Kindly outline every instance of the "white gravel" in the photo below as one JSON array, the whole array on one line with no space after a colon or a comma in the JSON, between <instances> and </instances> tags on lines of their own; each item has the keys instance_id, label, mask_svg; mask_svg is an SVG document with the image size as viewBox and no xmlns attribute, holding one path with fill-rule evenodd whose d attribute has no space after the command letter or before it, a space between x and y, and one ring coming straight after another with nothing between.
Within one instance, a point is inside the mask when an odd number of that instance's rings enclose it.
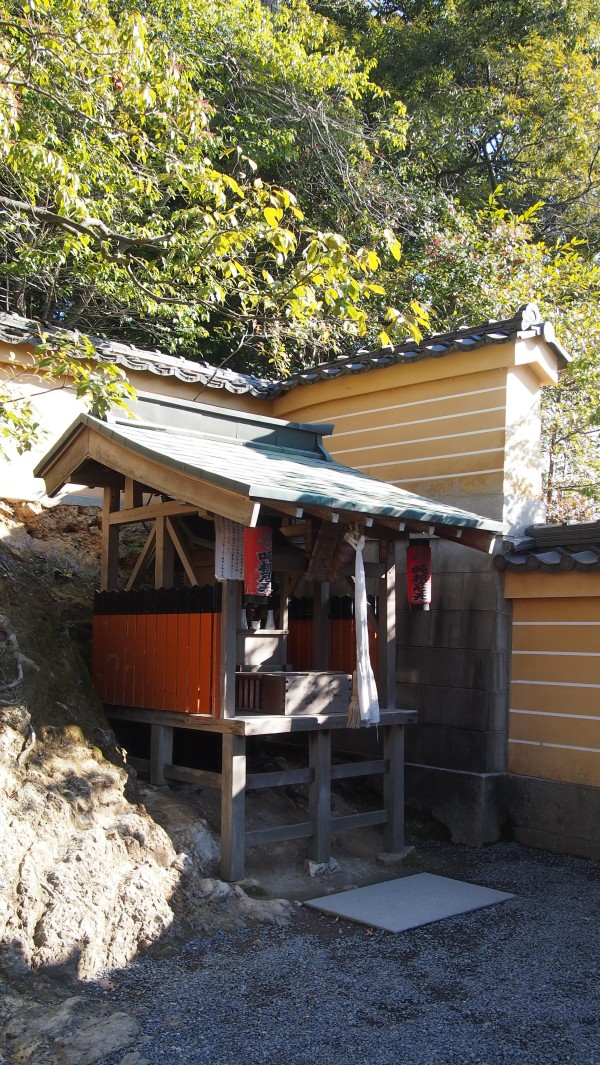
<instances>
[{"instance_id":1,"label":"white gravel","mask_svg":"<svg viewBox=\"0 0 600 1065\"><path fill-rule=\"evenodd\" d=\"M135 1015L140 1027L139 1058L148 1065L452 1065L498 1065L520 1062L530 1065L600 1065L600 864L537 851L506 843L478 851L435 842L419 846L416 869L470 881L514 893L514 900L397 935L373 931L300 908L292 925L282 929L249 924L243 930L190 941L173 957L145 957L112 976L113 988L89 985L84 995ZM124 1053L105 1057L101 1065L121 1065Z\"/></svg>"}]
</instances>

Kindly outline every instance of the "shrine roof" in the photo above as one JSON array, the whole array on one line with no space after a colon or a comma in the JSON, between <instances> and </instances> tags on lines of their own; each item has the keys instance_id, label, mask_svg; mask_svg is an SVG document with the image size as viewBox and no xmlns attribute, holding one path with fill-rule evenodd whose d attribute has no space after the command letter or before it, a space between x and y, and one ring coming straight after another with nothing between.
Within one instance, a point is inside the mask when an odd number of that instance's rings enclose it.
<instances>
[{"instance_id":1,"label":"shrine roof","mask_svg":"<svg viewBox=\"0 0 600 1065\"><path fill-rule=\"evenodd\" d=\"M213 489L213 505L207 507L219 513L219 499L214 490L223 490L223 501L236 498L289 512L289 508L332 512L344 520L374 519L397 523L415 523L442 530L479 530L488 542L504 531L501 524L486 517L440 503L376 479L333 460L323 445L322 436L331 431L331 426L295 423L153 396L138 396L134 418L116 417L107 421L82 413L39 464L35 473L45 478L50 495L66 483L91 483L76 478L89 476L103 464L129 477L138 460L141 472L138 479L147 484L152 471L159 472L160 490L164 493L170 476L179 478L170 495L194 504L200 498L199 485Z\"/></svg>"}]
</instances>

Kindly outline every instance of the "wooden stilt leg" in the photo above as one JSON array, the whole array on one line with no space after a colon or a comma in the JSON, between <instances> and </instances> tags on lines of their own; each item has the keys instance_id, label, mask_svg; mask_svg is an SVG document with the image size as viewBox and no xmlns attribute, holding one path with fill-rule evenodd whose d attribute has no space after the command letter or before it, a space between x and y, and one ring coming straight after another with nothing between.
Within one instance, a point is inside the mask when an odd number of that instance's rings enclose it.
<instances>
[{"instance_id":1,"label":"wooden stilt leg","mask_svg":"<svg viewBox=\"0 0 600 1065\"><path fill-rule=\"evenodd\" d=\"M386 850L393 853L401 853L404 849L404 725L393 725L384 727L384 758L389 765L384 775L383 785L384 795L384 805L388 815L388 821L385 827L384 844Z\"/></svg>"},{"instance_id":2,"label":"wooden stilt leg","mask_svg":"<svg viewBox=\"0 0 600 1065\"><path fill-rule=\"evenodd\" d=\"M119 526L110 524L110 516L119 510L120 500L120 493L116 488L105 487L103 500L101 562L100 586L102 591L118 589L119 544Z\"/></svg>"},{"instance_id":3,"label":"wooden stilt leg","mask_svg":"<svg viewBox=\"0 0 600 1065\"><path fill-rule=\"evenodd\" d=\"M331 734L329 730L319 729L309 734L309 764L315 775L309 786L309 809L313 832L310 842L310 856L315 862L324 863L331 859Z\"/></svg>"},{"instance_id":4,"label":"wooden stilt leg","mask_svg":"<svg viewBox=\"0 0 600 1065\"><path fill-rule=\"evenodd\" d=\"M153 785L162 786L166 785L167 781L164 775L164 767L173 763L173 727L167 726L152 724L151 729L150 781Z\"/></svg>"},{"instance_id":5,"label":"wooden stilt leg","mask_svg":"<svg viewBox=\"0 0 600 1065\"><path fill-rule=\"evenodd\" d=\"M221 715L225 718L234 718L236 710L235 702L236 680L235 676L237 651L236 634L240 615L241 581L225 580L222 585L221 634L221 684L220 699Z\"/></svg>"},{"instance_id":6,"label":"wooden stilt leg","mask_svg":"<svg viewBox=\"0 0 600 1065\"><path fill-rule=\"evenodd\" d=\"M231 881L242 879L244 874L246 761L246 741L244 736L225 734L222 741L221 840L221 873L224 880Z\"/></svg>"}]
</instances>

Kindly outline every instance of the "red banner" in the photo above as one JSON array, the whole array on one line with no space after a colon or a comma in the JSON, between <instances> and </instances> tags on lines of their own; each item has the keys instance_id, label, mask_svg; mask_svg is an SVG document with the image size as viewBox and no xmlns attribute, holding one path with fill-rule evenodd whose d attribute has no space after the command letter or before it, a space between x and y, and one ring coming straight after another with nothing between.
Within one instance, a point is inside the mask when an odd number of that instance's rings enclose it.
<instances>
[{"instance_id":1,"label":"red banner","mask_svg":"<svg viewBox=\"0 0 600 1065\"><path fill-rule=\"evenodd\" d=\"M261 526L254 528L244 528L244 590L247 595L268 596L271 592L272 564L272 531L270 527Z\"/></svg>"},{"instance_id":2,"label":"red banner","mask_svg":"<svg viewBox=\"0 0 600 1065\"><path fill-rule=\"evenodd\" d=\"M431 599L431 551L429 543L410 543L407 549L407 584L408 602L412 608L428 610Z\"/></svg>"}]
</instances>

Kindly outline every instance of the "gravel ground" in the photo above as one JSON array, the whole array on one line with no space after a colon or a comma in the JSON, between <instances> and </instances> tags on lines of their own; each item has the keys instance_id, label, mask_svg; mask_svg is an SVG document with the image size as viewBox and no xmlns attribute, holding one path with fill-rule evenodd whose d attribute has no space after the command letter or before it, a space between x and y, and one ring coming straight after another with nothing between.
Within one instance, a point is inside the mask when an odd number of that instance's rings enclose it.
<instances>
[{"instance_id":1,"label":"gravel ground","mask_svg":"<svg viewBox=\"0 0 600 1065\"><path fill-rule=\"evenodd\" d=\"M89 984L85 996L135 1015L141 1027L136 1060L152 1065L314 1065L493 1065L506 1063L600 1065L600 869L598 863L531 850L512 843L475 851L436 841L419 846L413 869L467 880L515 894L514 900L396 935L326 918L299 906L293 924L282 929L253 924L243 930L191 941L174 957L146 957L111 977L112 989ZM121 1065L123 1051L103 1059L102 1065ZM315 881L315 895L323 894L324 882Z\"/></svg>"}]
</instances>

